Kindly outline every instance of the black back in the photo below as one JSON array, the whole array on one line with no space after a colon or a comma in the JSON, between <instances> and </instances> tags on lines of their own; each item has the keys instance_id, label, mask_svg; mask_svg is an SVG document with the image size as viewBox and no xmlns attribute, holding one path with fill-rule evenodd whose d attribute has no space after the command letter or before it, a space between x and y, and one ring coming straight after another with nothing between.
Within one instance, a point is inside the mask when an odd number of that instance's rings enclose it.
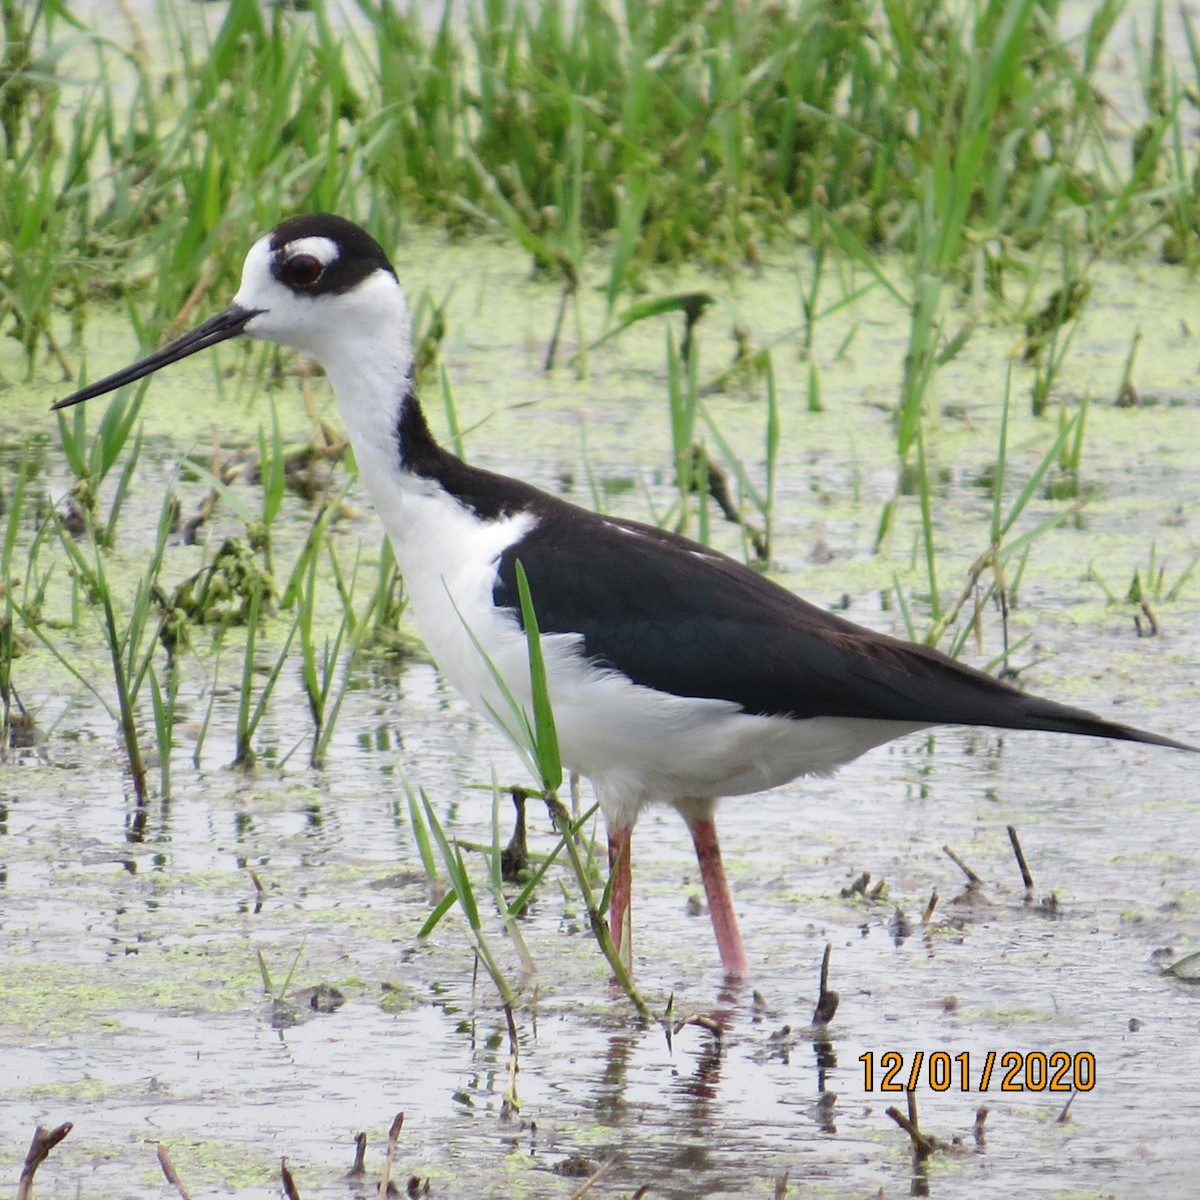
<instances>
[{"instance_id":1,"label":"black back","mask_svg":"<svg viewBox=\"0 0 1200 1200\"><path fill-rule=\"evenodd\" d=\"M738 562L674 534L639 523L604 518L528 488L538 526L502 555L492 598L520 616L514 563L523 563L542 632L580 633L587 657L643 685L675 695L731 700L749 713L800 718L827 716L1049 730L1188 748L1179 742L1101 719L1088 712L1032 696L930 648L875 633L809 603Z\"/></svg>"}]
</instances>

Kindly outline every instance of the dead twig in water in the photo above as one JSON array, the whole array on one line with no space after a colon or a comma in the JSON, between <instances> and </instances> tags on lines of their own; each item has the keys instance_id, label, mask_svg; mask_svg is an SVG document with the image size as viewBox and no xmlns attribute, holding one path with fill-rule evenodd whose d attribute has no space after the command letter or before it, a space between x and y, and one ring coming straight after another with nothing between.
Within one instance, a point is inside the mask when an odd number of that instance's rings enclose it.
<instances>
[{"instance_id":1,"label":"dead twig in water","mask_svg":"<svg viewBox=\"0 0 1200 1200\"><path fill-rule=\"evenodd\" d=\"M1141 613L1134 613L1134 621L1138 638L1159 636L1161 627L1157 615L1147 599L1143 598L1140 603ZM1146 622L1144 626L1140 615L1145 614Z\"/></svg>"},{"instance_id":2,"label":"dead twig in water","mask_svg":"<svg viewBox=\"0 0 1200 1200\"><path fill-rule=\"evenodd\" d=\"M927 925L929 922L938 903L939 896L935 888L931 893L930 898L922 914L921 921L923 925Z\"/></svg>"},{"instance_id":3,"label":"dead twig in water","mask_svg":"<svg viewBox=\"0 0 1200 1200\"><path fill-rule=\"evenodd\" d=\"M983 1146L985 1142L985 1123L990 1110L987 1106L982 1106L977 1110L973 1130L974 1138L977 1146Z\"/></svg>"},{"instance_id":4,"label":"dead twig in water","mask_svg":"<svg viewBox=\"0 0 1200 1200\"><path fill-rule=\"evenodd\" d=\"M827 943L823 956L820 977L818 1001L812 1019L812 1025L827 1025L833 1018L837 1010L840 998L837 992L829 989L828 984L832 944Z\"/></svg>"},{"instance_id":5,"label":"dead twig in water","mask_svg":"<svg viewBox=\"0 0 1200 1200\"><path fill-rule=\"evenodd\" d=\"M385 1161L384 1167L378 1190L378 1200L386 1200L389 1194L390 1176L396 1148L404 1120L404 1113L400 1112L395 1116L389 1131Z\"/></svg>"},{"instance_id":6,"label":"dead twig in water","mask_svg":"<svg viewBox=\"0 0 1200 1200\"><path fill-rule=\"evenodd\" d=\"M1079 1093L1078 1089L1074 1089L1056 1120L1056 1123L1065 1124L1069 1117L1069 1112L1074 1100Z\"/></svg>"},{"instance_id":7,"label":"dead twig in water","mask_svg":"<svg viewBox=\"0 0 1200 1200\"><path fill-rule=\"evenodd\" d=\"M969 885L978 886L982 884L981 878L953 851L949 845L942 845L943 852L957 865L967 878Z\"/></svg>"},{"instance_id":8,"label":"dead twig in water","mask_svg":"<svg viewBox=\"0 0 1200 1200\"><path fill-rule=\"evenodd\" d=\"M785 1200L788 1190L789 1173L785 1172L784 1174L775 1178L774 1183L774 1200Z\"/></svg>"},{"instance_id":9,"label":"dead twig in water","mask_svg":"<svg viewBox=\"0 0 1200 1200\"><path fill-rule=\"evenodd\" d=\"M360 1178L366 1174L365 1163L365 1154L367 1143L367 1136L365 1132L359 1132L355 1138L355 1155L353 1165L347 1172L345 1177L349 1179Z\"/></svg>"},{"instance_id":10,"label":"dead twig in water","mask_svg":"<svg viewBox=\"0 0 1200 1200\"><path fill-rule=\"evenodd\" d=\"M160 1142L157 1146L157 1155L159 1164L167 1181L175 1188L183 1200L190 1200L190 1196L174 1168L165 1145Z\"/></svg>"},{"instance_id":11,"label":"dead twig in water","mask_svg":"<svg viewBox=\"0 0 1200 1200\"><path fill-rule=\"evenodd\" d=\"M282 1158L280 1166L282 1182L285 1195L288 1200L301 1200L292 1175L288 1167L286 1158Z\"/></svg>"},{"instance_id":12,"label":"dead twig in water","mask_svg":"<svg viewBox=\"0 0 1200 1200\"><path fill-rule=\"evenodd\" d=\"M677 1036L685 1026L692 1025L705 1029L711 1034L719 1047L723 1041L723 1031L718 1021L711 1017L694 1011L673 1024L672 1031L672 1036Z\"/></svg>"},{"instance_id":13,"label":"dead twig in water","mask_svg":"<svg viewBox=\"0 0 1200 1200\"><path fill-rule=\"evenodd\" d=\"M1019 867L1026 892L1031 893L1034 887L1034 882L1020 844L1015 826L1007 825L1007 832Z\"/></svg>"},{"instance_id":14,"label":"dead twig in water","mask_svg":"<svg viewBox=\"0 0 1200 1200\"><path fill-rule=\"evenodd\" d=\"M855 895L866 897L867 889L871 879L871 872L863 872L856 878L852 884L845 888L841 889L840 895L845 898L849 898Z\"/></svg>"},{"instance_id":15,"label":"dead twig in water","mask_svg":"<svg viewBox=\"0 0 1200 1200\"><path fill-rule=\"evenodd\" d=\"M520 1111L520 1103L517 1087L517 1076L519 1069L519 1047L516 1027L511 1005L505 1003L504 1008L508 1030L510 1051L507 1066L508 1080L502 1103L501 1120L507 1120Z\"/></svg>"},{"instance_id":16,"label":"dead twig in water","mask_svg":"<svg viewBox=\"0 0 1200 1200\"><path fill-rule=\"evenodd\" d=\"M36 1128L22 1168L15 1200L30 1200L33 1193L33 1179L38 1168L47 1158L51 1150L69 1134L74 1126L68 1122L48 1131L40 1125Z\"/></svg>"},{"instance_id":17,"label":"dead twig in water","mask_svg":"<svg viewBox=\"0 0 1200 1200\"><path fill-rule=\"evenodd\" d=\"M512 786L510 793L516 812L516 819L512 836L501 854L501 877L506 882L520 882L529 868L530 862L527 841L526 812L526 801L536 794L518 786Z\"/></svg>"},{"instance_id":18,"label":"dead twig in water","mask_svg":"<svg viewBox=\"0 0 1200 1200\"><path fill-rule=\"evenodd\" d=\"M885 1110L886 1114L908 1133L912 1142L914 1154L919 1161L928 1157L935 1149L935 1143L921 1132L918 1126L915 1093L910 1089L907 1094L909 1112L907 1116L899 1111L895 1106L890 1106Z\"/></svg>"},{"instance_id":19,"label":"dead twig in water","mask_svg":"<svg viewBox=\"0 0 1200 1200\"><path fill-rule=\"evenodd\" d=\"M249 869L249 874L255 888L256 896L254 910L255 916L260 912L264 901L265 893L265 889L257 873L253 869Z\"/></svg>"},{"instance_id":20,"label":"dead twig in water","mask_svg":"<svg viewBox=\"0 0 1200 1200\"><path fill-rule=\"evenodd\" d=\"M579 1200L589 1192L595 1184L603 1178L616 1162L615 1156L606 1159L570 1196L567 1200Z\"/></svg>"}]
</instances>

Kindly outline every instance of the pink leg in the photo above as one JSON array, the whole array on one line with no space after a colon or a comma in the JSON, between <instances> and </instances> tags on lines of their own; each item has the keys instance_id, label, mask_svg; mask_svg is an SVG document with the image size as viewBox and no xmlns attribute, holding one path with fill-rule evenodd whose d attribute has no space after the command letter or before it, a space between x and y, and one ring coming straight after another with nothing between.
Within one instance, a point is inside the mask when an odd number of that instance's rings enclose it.
<instances>
[{"instance_id":1,"label":"pink leg","mask_svg":"<svg viewBox=\"0 0 1200 1200\"><path fill-rule=\"evenodd\" d=\"M724 872L715 822L711 819L701 820L688 820L705 889L713 929L724 968L728 975L740 976L748 973L748 966L731 897Z\"/></svg>"},{"instance_id":2,"label":"pink leg","mask_svg":"<svg viewBox=\"0 0 1200 1200\"><path fill-rule=\"evenodd\" d=\"M610 830L608 840L608 855L612 884L608 914L610 933L619 953L625 947L623 958L627 964L632 965L631 873L631 828L620 830Z\"/></svg>"}]
</instances>

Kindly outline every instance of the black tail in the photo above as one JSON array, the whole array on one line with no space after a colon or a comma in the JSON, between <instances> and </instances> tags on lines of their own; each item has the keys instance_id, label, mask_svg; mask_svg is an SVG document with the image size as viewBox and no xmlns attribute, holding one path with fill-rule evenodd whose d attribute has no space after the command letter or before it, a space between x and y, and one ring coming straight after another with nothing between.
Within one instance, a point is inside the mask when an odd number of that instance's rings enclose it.
<instances>
[{"instance_id":1,"label":"black tail","mask_svg":"<svg viewBox=\"0 0 1200 1200\"><path fill-rule=\"evenodd\" d=\"M885 687L894 708L902 710L906 716L941 724L960 724L1022 730L1036 730L1128 741L1199 753L1199 747L1135 727L1103 719L1092 712L1029 694L930 648L889 639L872 644L873 684Z\"/></svg>"},{"instance_id":2,"label":"black tail","mask_svg":"<svg viewBox=\"0 0 1200 1200\"><path fill-rule=\"evenodd\" d=\"M1200 752L1200 748L1168 737L1127 725L1105 720L1085 710L1068 706L1036 696L1017 693L1023 703L1012 705L1005 718L983 723L1009 728L1049 731L1135 742L1192 752Z\"/></svg>"}]
</instances>

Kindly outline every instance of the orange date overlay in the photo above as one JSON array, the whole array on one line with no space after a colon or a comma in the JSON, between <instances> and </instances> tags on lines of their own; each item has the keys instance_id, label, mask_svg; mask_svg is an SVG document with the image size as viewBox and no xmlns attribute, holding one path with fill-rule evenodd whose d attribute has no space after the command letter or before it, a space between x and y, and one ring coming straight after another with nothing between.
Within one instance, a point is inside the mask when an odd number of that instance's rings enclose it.
<instances>
[{"instance_id":1,"label":"orange date overlay","mask_svg":"<svg viewBox=\"0 0 1200 1200\"><path fill-rule=\"evenodd\" d=\"M1096 1059L1092 1052L994 1051L972 1055L967 1050L954 1055L946 1051L929 1052L918 1050L907 1056L897 1051L863 1053L858 1059L864 1066L864 1091L903 1092L925 1086L936 1092L955 1090L963 1092L1058 1092L1091 1091L1096 1084Z\"/></svg>"}]
</instances>

